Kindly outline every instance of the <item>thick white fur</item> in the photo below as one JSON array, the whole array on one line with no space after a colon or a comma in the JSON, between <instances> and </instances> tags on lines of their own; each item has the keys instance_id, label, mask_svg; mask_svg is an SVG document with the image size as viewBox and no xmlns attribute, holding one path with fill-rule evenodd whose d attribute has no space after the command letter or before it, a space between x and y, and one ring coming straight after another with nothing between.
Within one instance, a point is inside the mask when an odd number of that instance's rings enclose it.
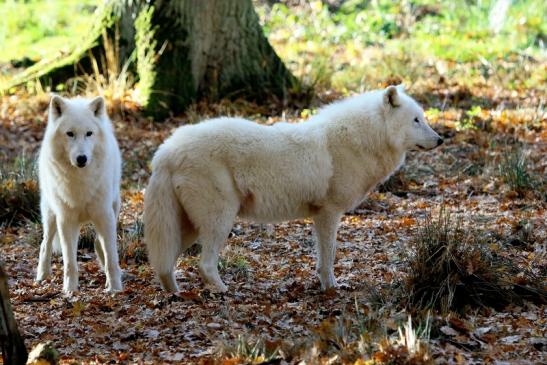
<instances>
[{"instance_id":1,"label":"thick white fur","mask_svg":"<svg viewBox=\"0 0 547 365\"><path fill-rule=\"evenodd\" d=\"M106 273L106 291L122 291L121 274L116 243L116 228L120 205L121 156L111 123L106 112L104 99L100 97L90 100L79 98L70 100L53 95L49 109L48 123L39 156L39 181L41 196L41 210L44 236L41 245L36 281L44 280L51 272L52 241L59 240L62 251L64 270L64 292L72 292L78 290L77 243L81 224L90 221L95 225L100 242L96 247L97 255ZM78 156L85 156L87 161L84 167L78 167Z\"/></svg>"},{"instance_id":2,"label":"thick white fur","mask_svg":"<svg viewBox=\"0 0 547 365\"><path fill-rule=\"evenodd\" d=\"M336 286L333 270L336 246L336 233L341 215L360 202L375 185L390 176L403 162L407 151L411 149L432 149L443 141L425 122L423 111L415 101L404 93L403 88L391 86L385 90L374 91L346 99L326 107L310 120L299 124L278 123L272 126L264 126L239 118L221 118L179 128L159 148L152 161L153 174L145 194L145 239L148 249L150 262L158 275L163 288L170 291L178 290L173 271L178 256L198 238L202 246L199 268L206 283L221 291L227 290L217 271L218 256L237 216L260 222L273 222L305 217L313 217L318 243L317 267L323 290Z\"/></svg>"}]
</instances>

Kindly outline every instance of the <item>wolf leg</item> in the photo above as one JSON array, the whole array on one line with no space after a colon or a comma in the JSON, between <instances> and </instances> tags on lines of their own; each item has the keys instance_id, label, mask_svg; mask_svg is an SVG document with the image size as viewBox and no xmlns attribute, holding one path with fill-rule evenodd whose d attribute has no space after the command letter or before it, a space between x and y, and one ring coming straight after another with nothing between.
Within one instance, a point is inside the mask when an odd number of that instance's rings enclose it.
<instances>
[{"instance_id":1,"label":"wolf leg","mask_svg":"<svg viewBox=\"0 0 547 365\"><path fill-rule=\"evenodd\" d=\"M40 246L39 261L37 272L36 281L39 282L43 280L48 277L51 273L51 260L53 245L53 239L57 233L55 215L47 208L42 209L43 222L43 239Z\"/></svg>"},{"instance_id":2,"label":"wolf leg","mask_svg":"<svg viewBox=\"0 0 547 365\"><path fill-rule=\"evenodd\" d=\"M202 277L206 283L215 289L220 292L226 292L227 288L221 279L218 270L218 266L219 254L229 234L234 222L236 213L235 212L231 213L224 211L221 219L209 223L208 229L200 229L199 240L202 246L202 250L200 259L199 268Z\"/></svg>"},{"instance_id":3,"label":"wolf leg","mask_svg":"<svg viewBox=\"0 0 547 365\"><path fill-rule=\"evenodd\" d=\"M67 221L65 217L57 217L57 231L59 235L61 245L64 270L64 274L63 289L65 293L74 292L78 290L78 277L77 254L77 246L79 231L79 224L75 221Z\"/></svg>"},{"instance_id":4,"label":"wolf leg","mask_svg":"<svg viewBox=\"0 0 547 365\"><path fill-rule=\"evenodd\" d=\"M333 270L336 251L336 234L341 215L340 213L324 210L314 217L314 223L317 239L317 269L321 283L322 290L326 290L337 286Z\"/></svg>"},{"instance_id":5,"label":"wolf leg","mask_svg":"<svg viewBox=\"0 0 547 365\"><path fill-rule=\"evenodd\" d=\"M119 259L116 241L116 218L114 212L110 209L105 209L105 210L92 219L97 231L100 245L104 256L104 268L106 276L106 292L122 291L121 274L121 269L119 265Z\"/></svg>"}]
</instances>

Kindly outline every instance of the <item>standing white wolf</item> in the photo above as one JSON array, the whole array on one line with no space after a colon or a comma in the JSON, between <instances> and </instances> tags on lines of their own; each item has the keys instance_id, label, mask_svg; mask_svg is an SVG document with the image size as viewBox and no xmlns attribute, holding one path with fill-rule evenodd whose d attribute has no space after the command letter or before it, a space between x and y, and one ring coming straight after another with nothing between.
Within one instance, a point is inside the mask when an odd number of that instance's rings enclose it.
<instances>
[{"instance_id":1,"label":"standing white wolf","mask_svg":"<svg viewBox=\"0 0 547 365\"><path fill-rule=\"evenodd\" d=\"M431 149L441 144L443 140L426 123L422 108L399 87L391 86L386 89L366 93L327 106L309 121L297 124L278 123L272 126L263 126L243 119L221 118L179 128L159 148L152 161L153 173L145 194L145 238L151 264L155 270L164 289L170 291L178 290L174 275L174 267L178 256L198 238L202 246L199 268L205 282L221 292L227 290L218 273L218 256L237 216L265 223L307 217L313 218L318 244L317 269L323 290L336 286L333 268L335 257L337 228L342 214L360 202L373 187L391 175L403 162L407 151L415 149Z\"/></svg>"},{"instance_id":2,"label":"standing white wolf","mask_svg":"<svg viewBox=\"0 0 547 365\"><path fill-rule=\"evenodd\" d=\"M99 239L99 245L95 245L98 258L106 273L106 291L121 291L122 287L116 240L116 228L120 205L121 158L119 148L113 132L112 126L106 111L104 98L100 97L90 100L80 98L68 100L56 95L50 101L48 121L38 163L41 198L41 211L44 235L41 245L36 280L41 281L51 273L51 258L53 241L58 240L61 246L64 268L64 292L72 292L78 290L77 245L81 224L90 221L94 223Z\"/></svg>"}]
</instances>

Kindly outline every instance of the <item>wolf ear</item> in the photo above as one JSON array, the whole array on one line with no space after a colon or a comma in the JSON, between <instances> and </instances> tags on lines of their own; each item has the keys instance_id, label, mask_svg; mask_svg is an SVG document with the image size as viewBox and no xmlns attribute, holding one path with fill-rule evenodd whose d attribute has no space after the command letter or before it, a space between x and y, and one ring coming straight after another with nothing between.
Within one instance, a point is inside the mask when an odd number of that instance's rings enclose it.
<instances>
[{"instance_id":1,"label":"wolf ear","mask_svg":"<svg viewBox=\"0 0 547 365\"><path fill-rule=\"evenodd\" d=\"M384 100L384 104L390 106L394 108L400 106L400 96L398 92L398 90L396 86L391 85L385 89L383 99Z\"/></svg>"},{"instance_id":2,"label":"wolf ear","mask_svg":"<svg viewBox=\"0 0 547 365\"><path fill-rule=\"evenodd\" d=\"M53 95L49 107L51 116L55 119L59 118L65 111L66 109L66 105L65 101L61 96L57 95Z\"/></svg>"},{"instance_id":3,"label":"wolf ear","mask_svg":"<svg viewBox=\"0 0 547 365\"><path fill-rule=\"evenodd\" d=\"M95 98L90 102L89 107L93 113L96 117L99 117L105 114L105 101L103 97L99 96Z\"/></svg>"}]
</instances>

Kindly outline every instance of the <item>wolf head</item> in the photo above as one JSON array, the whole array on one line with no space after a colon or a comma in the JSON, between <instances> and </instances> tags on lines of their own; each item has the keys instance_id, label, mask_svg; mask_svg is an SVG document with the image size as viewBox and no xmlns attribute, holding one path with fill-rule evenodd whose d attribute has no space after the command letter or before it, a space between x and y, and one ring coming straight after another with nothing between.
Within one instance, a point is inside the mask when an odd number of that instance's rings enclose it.
<instances>
[{"instance_id":1,"label":"wolf head","mask_svg":"<svg viewBox=\"0 0 547 365\"><path fill-rule=\"evenodd\" d=\"M73 167L84 168L92 163L94 158L103 142L104 136L105 125L109 123L106 112L104 99L100 96L90 100L81 98L73 99L66 99L54 94L51 100L49 107L48 124L48 129L55 141L53 145L55 155L60 159L69 162Z\"/></svg>"},{"instance_id":2,"label":"wolf head","mask_svg":"<svg viewBox=\"0 0 547 365\"><path fill-rule=\"evenodd\" d=\"M443 139L427 124L423 110L411 97L405 94L403 84L396 86L390 86L383 90L383 105L390 136L391 143L396 146L405 150L429 150L438 146L443 143Z\"/></svg>"}]
</instances>

